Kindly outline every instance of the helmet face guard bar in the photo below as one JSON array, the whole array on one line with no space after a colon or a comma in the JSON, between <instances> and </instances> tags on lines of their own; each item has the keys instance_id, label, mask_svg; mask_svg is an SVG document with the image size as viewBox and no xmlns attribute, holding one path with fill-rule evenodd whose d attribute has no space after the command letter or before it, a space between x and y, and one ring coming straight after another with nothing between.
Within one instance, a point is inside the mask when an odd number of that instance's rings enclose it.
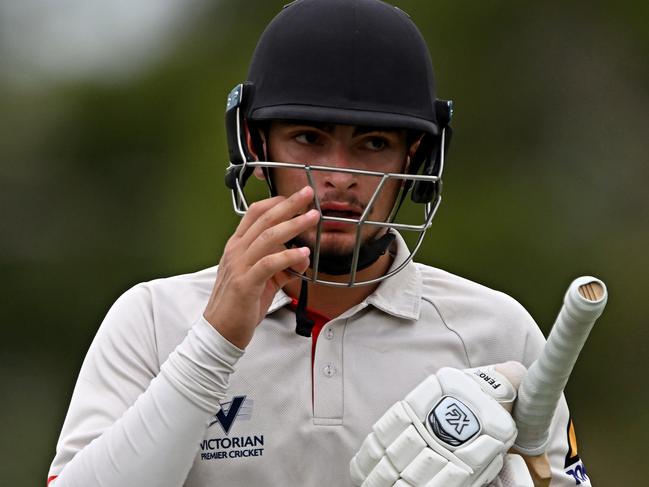
<instances>
[{"instance_id":1,"label":"helmet face guard bar","mask_svg":"<svg viewBox=\"0 0 649 487\"><path fill-rule=\"evenodd\" d=\"M437 183L441 181L441 171L444 163L440 164L440 175L426 175L395 173L386 173L366 170L269 161L255 161L229 167L228 174L237 176L231 176L233 185L231 189L233 207L236 214L242 217L247 211L250 204L244 191L247 178L257 166L266 170L284 168L304 171L309 185L314 189L314 206L321 214L316 231L316 241L312 252L311 275L300 275L291 270L288 271L308 281L338 287L350 287L375 283L394 275L405 267L410 262L421 245L426 231L430 226L441 200L439 193L434 200L423 205L423 219L422 224L396 223L394 219L405 194L397 197L389 216L385 221L370 220L369 216L385 185L392 180L401 181L402 193L406 182L414 183L418 181ZM357 219L322 215L319 198L316 189L313 173L340 172L362 176L379 178L379 182L361 216ZM417 240L408 257L401 262L397 267L379 278L368 280L358 280L357 275L362 242L361 238L364 225L415 233ZM319 262L323 222L341 222L356 226L356 236L348 279L342 282L323 278L319 271Z\"/></svg>"}]
</instances>

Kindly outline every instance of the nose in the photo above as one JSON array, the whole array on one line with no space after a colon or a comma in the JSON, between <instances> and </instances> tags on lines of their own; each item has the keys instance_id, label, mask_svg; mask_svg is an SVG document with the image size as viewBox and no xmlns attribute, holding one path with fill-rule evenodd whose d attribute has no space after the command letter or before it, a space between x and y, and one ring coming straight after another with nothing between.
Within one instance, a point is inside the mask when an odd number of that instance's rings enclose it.
<instances>
[{"instance_id":1,"label":"nose","mask_svg":"<svg viewBox=\"0 0 649 487\"><path fill-rule=\"evenodd\" d=\"M352 156L345 144L339 143L335 143L325 156L322 165L333 168L348 169L353 169L352 160ZM358 183L358 175L354 173L338 171L325 171L323 177L325 187L329 189L345 190L354 188Z\"/></svg>"}]
</instances>

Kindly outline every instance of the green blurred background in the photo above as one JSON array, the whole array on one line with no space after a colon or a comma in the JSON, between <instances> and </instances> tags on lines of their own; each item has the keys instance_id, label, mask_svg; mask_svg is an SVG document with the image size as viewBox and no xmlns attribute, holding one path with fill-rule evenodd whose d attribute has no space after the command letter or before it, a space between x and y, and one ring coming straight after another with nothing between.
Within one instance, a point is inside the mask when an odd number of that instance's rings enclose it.
<instances>
[{"instance_id":1,"label":"green blurred background","mask_svg":"<svg viewBox=\"0 0 649 487\"><path fill-rule=\"evenodd\" d=\"M215 264L236 221L223 182L226 154L222 117L229 88L245 79L248 60L261 30L286 1L140 0L136 2L97 0L0 0L0 275L3 339L0 346L2 486L43 486L80 363L106 310L124 290L139 281L191 271ZM445 175L444 202L418 259L505 291L523 302L547 334L571 278L590 272L606 280L610 291L609 305L576 368L567 391L588 471L598 486L644 486L644 450L648 442L647 298L642 296L649 264L649 155L649 1L604 2L432 1L394 0L416 21L429 43L437 75L439 96L456 100L455 135Z\"/></svg>"}]
</instances>

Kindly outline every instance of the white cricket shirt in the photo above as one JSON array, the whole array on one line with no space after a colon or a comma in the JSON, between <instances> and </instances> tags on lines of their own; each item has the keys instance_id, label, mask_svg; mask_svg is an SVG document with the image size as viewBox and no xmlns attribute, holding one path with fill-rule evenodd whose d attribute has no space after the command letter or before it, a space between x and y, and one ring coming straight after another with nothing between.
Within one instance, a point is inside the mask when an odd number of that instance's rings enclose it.
<instances>
[{"instance_id":1,"label":"white cricket shirt","mask_svg":"<svg viewBox=\"0 0 649 487\"><path fill-rule=\"evenodd\" d=\"M156 280L135 286L116 301L99 329L82 366L49 475L58 477L50 487L101 485L120 487L131 486L350 486L349 462L377 419L429 375L444 366L466 368L513 360L529 366L543 347L544 337L528 313L512 297L424 264L412 263L384 282L366 300L324 325L319 336L311 369L311 340L295 334L295 316L286 293L278 292L267 314L244 353L225 340L201 317L215 281L216 267L191 274ZM569 420L567 406L562 401L554 420L550 453L554 486L590 485L568 436ZM394 267L409 253L399 236Z\"/></svg>"}]
</instances>

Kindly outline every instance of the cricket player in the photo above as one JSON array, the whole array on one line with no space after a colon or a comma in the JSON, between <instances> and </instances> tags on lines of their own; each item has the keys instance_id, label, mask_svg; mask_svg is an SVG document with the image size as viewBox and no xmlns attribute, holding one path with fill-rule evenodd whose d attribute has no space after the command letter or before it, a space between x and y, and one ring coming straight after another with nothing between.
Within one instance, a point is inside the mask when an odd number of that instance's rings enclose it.
<instances>
[{"instance_id":1,"label":"cricket player","mask_svg":"<svg viewBox=\"0 0 649 487\"><path fill-rule=\"evenodd\" d=\"M530 475L520 456L508 454L516 436L516 425L510 413L521 376L538 355L545 340L529 314L509 296L412 260L440 202L442 170L450 138L451 103L436 99L431 60L424 40L407 13L379 0L298 0L284 7L262 34L252 59L247 80L233 90L227 100L226 123L230 160L225 179L241 221L227 242L219 265L195 273L142 283L125 292L109 310L83 362L49 473L49 487L312 486L532 486ZM567 407L563 399L556 411L547 448L554 486L591 485L579 456ZM255 180L267 186L268 196L252 201L246 191ZM399 223L403 204L417 207L420 221ZM415 244L408 248L403 235L415 235Z\"/></svg>"}]
</instances>

